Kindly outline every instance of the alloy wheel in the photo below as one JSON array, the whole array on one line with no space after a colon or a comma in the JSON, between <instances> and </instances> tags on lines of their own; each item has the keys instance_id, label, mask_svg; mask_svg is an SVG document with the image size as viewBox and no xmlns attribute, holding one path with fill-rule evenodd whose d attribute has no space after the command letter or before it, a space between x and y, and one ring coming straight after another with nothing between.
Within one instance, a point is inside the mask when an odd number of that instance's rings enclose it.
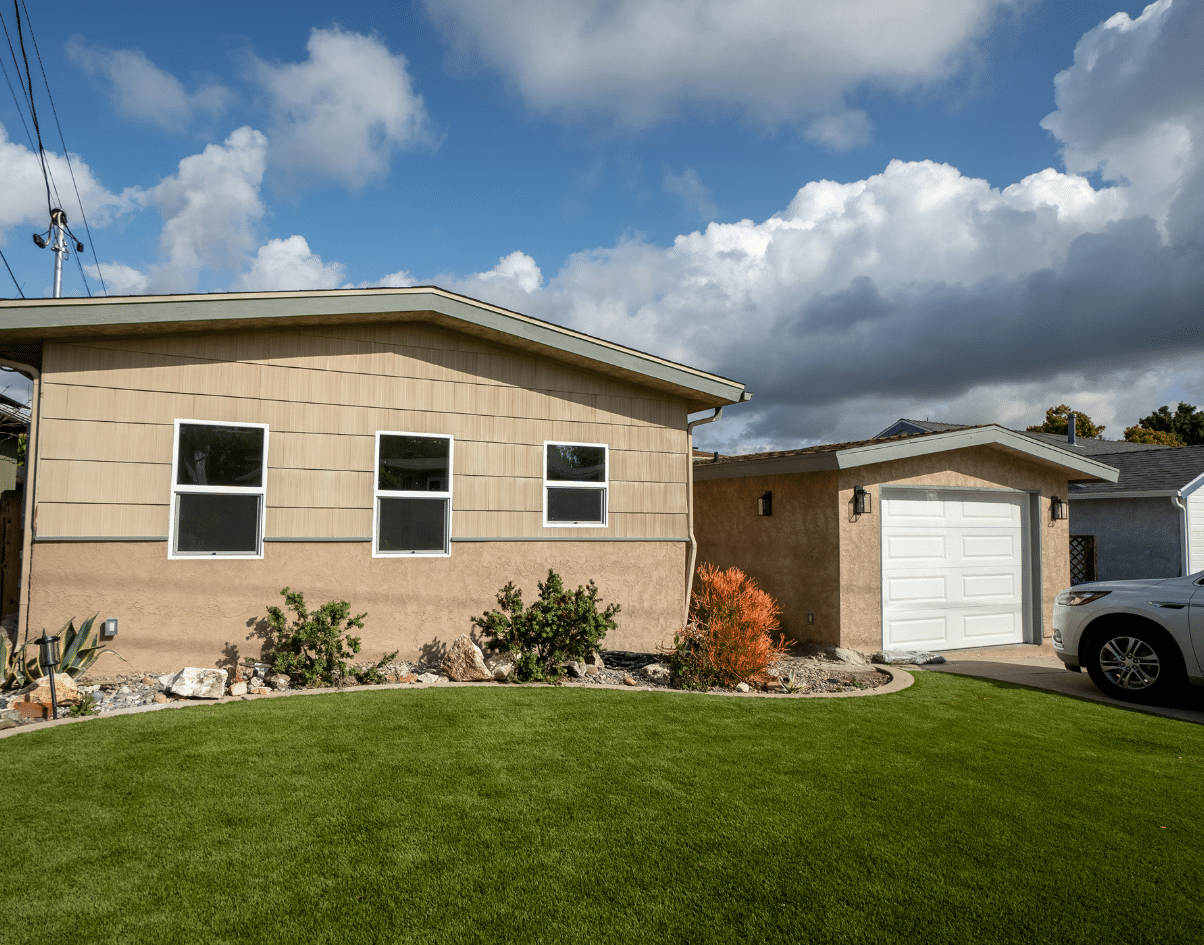
<instances>
[{"instance_id":1,"label":"alloy wheel","mask_svg":"<svg viewBox=\"0 0 1204 945\"><path fill-rule=\"evenodd\" d=\"M1161 671L1161 664L1157 652L1143 638L1131 636L1119 636L1110 639L1102 645L1099 655L1099 666L1107 680L1117 687L1131 691L1146 690L1157 681Z\"/></svg>"}]
</instances>

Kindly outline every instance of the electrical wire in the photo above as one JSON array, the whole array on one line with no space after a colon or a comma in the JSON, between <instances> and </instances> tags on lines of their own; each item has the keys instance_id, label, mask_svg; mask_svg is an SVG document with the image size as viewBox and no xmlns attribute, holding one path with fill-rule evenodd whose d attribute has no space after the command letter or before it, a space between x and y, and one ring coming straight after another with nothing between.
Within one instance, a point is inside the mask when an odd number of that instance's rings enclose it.
<instances>
[{"instance_id":1,"label":"electrical wire","mask_svg":"<svg viewBox=\"0 0 1204 945\"><path fill-rule=\"evenodd\" d=\"M36 136L40 160L45 184L48 207L48 212L53 212L53 203L51 199L50 180L47 164L34 102L32 80L32 75L25 47L21 21L20 7L19 0L14 0L14 6L19 45L21 50L28 86L28 100L32 122Z\"/></svg>"},{"instance_id":2,"label":"electrical wire","mask_svg":"<svg viewBox=\"0 0 1204 945\"><path fill-rule=\"evenodd\" d=\"M33 139L26 121L24 112L21 107L5 65L3 59L0 57L0 68L3 72L15 105L30 144L31 152L34 147ZM5 24L5 32L7 37L7 28ZM2 23L2 15L0 15L0 23Z\"/></svg>"},{"instance_id":3,"label":"electrical wire","mask_svg":"<svg viewBox=\"0 0 1204 945\"><path fill-rule=\"evenodd\" d=\"M48 78L45 71L25 0L20 0L21 6L25 8L26 19L40 69L42 73L48 99L63 148L63 152L69 171L80 211L89 240L88 245L92 248L97 274L105 294L108 295L95 248L77 184L74 175L73 168L49 85ZM92 294L82 267L77 257L77 264L86 289L90 298Z\"/></svg>"},{"instance_id":4,"label":"electrical wire","mask_svg":"<svg viewBox=\"0 0 1204 945\"><path fill-rule=\"evenodd\" d=\"M17 288L21 298L25 298L21 287L12 271L2 250L0 250L0 260L3 260L5 266L13 280L14 284Z\"/></svg>"}]
</instances>

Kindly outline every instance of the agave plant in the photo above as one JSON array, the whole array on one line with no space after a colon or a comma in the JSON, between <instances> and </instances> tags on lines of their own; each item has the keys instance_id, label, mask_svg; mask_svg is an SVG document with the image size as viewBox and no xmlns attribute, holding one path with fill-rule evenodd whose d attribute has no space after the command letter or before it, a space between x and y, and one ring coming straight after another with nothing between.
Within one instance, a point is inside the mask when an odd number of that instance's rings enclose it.
<instances>
[{"instance_id":1,"label":"agave plant","mask_svg":"<svg viewBox=\"0 0 1204 945\"><path fill-rule=\"evenodd\" d=\"M123 659L120 655L97 642L98 632L93 629L97 614L85 621L77 631L72 618L60 631L60 660L55 672L64 673L74 678L85 671L104 653L110 653ZM4 665L4 677L0 685L0 689L19 687L42 678L45 674L39 662L36 642L31 641L9 654L7 637L0 637L0 657Z\"/></svg>"}]
</instances>

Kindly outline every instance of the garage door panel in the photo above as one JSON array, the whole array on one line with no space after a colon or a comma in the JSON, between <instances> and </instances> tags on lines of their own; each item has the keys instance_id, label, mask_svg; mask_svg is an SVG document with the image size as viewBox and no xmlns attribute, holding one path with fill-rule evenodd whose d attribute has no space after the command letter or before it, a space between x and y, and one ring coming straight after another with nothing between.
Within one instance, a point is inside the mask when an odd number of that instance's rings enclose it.
<instances>
[{"instance_id":1,"label":"garage door panel","mask_svg":"<svg viewBox=\"0 0 1204 945\"><path fill-rule=\"evenodd\" d=\"M893 603L926 602L939 601L945 599L948 593L946 579L942 574L932 576L902 577L891 578L887 590L889 598Z\"/></svg>"},{"instance_id":2,"label":"garage door panel","mask_svg":"<svg viewBox=\"0 0 1204 945\"><path fill-rule=\"evenodd\" d=\"M1003 598L1008 599L1016 597L1019 591L1018 582L1019 575L1011 572L994 574L966 575L961 576L961 597L963 601L978 601Z\"/></svg>"},{"instance_id":3,"label":"garage door panel","mask_svg":"<svg viewBox=\"0 0 1204 945\"><path fill-rule=\"evenodd\" d=\"M883 646L891 647L944 649L1023 642L1025 631L1026 571L1025 518L1028 496L1016 493L970 493L933 491L920 496L894 497L888 492L881 497L882 525Z\"/></svg>"},{"instance_id":4,"label":"garage door panel","mask_svg":"<svg viewBox=\"0 0 1204 945\"><path fill-rule=\"evenodd\" d=\"M912 648L927 648L940 645L940 642L947 638L948 632L947 622L944 618L929 617L917 619L896 619L890 623L890 633L891 645Z\"/></svg>"},{"instance_id":5,"label":"garage door panel","mask_svg":"<svg viewBox=\"0 0 1204 945\"><path fill-rule=\"evenodd\" d=\"M945 536L940 534L917 535L913 534L898 534L888 537L886 545L886 556L891 561L905 561L913 563L920 561L944 561L947 556L947 544Z\"/></svg>"}]
</instances>

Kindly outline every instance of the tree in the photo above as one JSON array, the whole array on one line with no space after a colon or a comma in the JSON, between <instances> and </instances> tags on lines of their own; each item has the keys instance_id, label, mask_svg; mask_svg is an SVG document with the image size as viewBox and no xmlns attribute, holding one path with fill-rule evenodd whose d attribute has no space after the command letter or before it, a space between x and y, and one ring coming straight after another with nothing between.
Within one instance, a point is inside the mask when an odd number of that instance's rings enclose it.
<instances>
[{"instance_id":1,"label":"tree","mask_svg":"<svg viewBox=\"0 0 1204 945\"><path fill-rule=\"evenodd\" d=\"M1173 414L1168 406L1162 406L1150 415L1139 420L1137 427L1130 429L1156 431L1176 435L1183 445L1204 445L1204 410L1199 410L1194 406L1181 401ZM1131 439L1128 435L1126 430L1126 439Z\"/></svg>"},{"instance_id":2,"label":"tree","mask_svg":"<svg viewBox=\"0 0 1204 945\"><path fill-rule=\"evenodd\" d=\"M1171 447L1179 447L1185 445L1181 437L1177 434L1164 431L1151 429L1143 426L1133 426L1125 429L1124 436L1125 440L1131 442L1161 445Z\"/></svg>"},{"instance_id":3,"label":"tree","mask_svg":"<svg viewBox=\"0 0 1204 945\"><path fill-rule=\"evenodd\" d=\"M1091 438L1100 438L1105 429L1103 425L1095 425L1087 414L1074 410L1067 405L1062 404L1047 409L1044 423L1037 426L1030 426L1026 428L1027 432L1038 432L1063 435L1067 435L1070 414L1074 413L1076 417L1076 437Z\"/></svg>"}]
</instances>

